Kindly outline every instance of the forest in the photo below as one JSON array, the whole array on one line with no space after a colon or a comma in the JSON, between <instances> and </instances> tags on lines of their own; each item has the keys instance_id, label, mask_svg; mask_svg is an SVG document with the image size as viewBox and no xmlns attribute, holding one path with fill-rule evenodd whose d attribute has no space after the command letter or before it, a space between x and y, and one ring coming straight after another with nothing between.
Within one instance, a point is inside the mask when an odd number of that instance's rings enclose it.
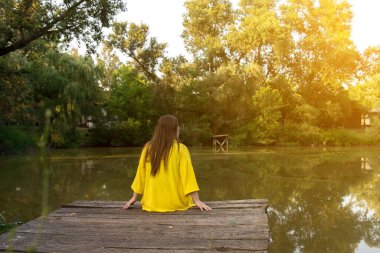
<instances>
[{"instance_id":1,"label":"forest","mask_svg":"<svg viewBox=\"0 0 380 253\"><path fill-rule=\"evenodd\" d=\"M190 56L168 56L167 44L150 35L148 25L116 21L116 14L124 12L128 16L128 3L120 0L71 0L57 1L35 0L2 0L0 7L0 153L34 150L45 124L45 112L50 111L49 147L55 148L101 146L140 146L149 140L158 117L167 113L178 116L181 128L181 141L190 146L210 146L213 134L230 134L232 146L262 145L377 145L380 140L380 122L377 116L380 111L380 47L369 47L363 53L358 50L351 38L352 9L348 1L328 0L291 0L285 1L265 0L241 0L236 8L229 0L186 0L182 38ZM86 45L87 54L81 54L69 44L74 40ZM363 118L366 114L371 120L370 127L363 128Z\"/></svg>"}]
</instances>

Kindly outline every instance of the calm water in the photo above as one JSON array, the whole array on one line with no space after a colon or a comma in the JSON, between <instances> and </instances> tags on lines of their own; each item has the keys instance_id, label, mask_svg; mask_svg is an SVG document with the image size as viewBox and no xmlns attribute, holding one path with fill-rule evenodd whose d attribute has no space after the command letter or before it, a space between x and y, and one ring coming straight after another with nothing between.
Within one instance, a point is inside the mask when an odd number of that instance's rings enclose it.
<instances>
[{"instance_id":1,"label":"calm water","mask_svg":"<svg viewBox=\"0 0 380 253\"><path fill-rule=\"evenodd\" d=\"M268 198L270 203L269 216L271 236L270 252L380 252L380 148L326 148L271 148L233 150L228 153L215 153L207 149L190 149L195 170L201 190L200 195L202 200L220 200L262 198ZM94 200L127 200L131 195L130 185L134 177L138 161L140 149L123 148L107 149L89 149L54 151L49 162L51 170L49 199L51 211L57 208L62 204L81 199ZM0 157L0 211L8 223L18 221L26 222L39 216L41 207L42 171L38 154L30 155Z\"/></svg>"}]
</instances>

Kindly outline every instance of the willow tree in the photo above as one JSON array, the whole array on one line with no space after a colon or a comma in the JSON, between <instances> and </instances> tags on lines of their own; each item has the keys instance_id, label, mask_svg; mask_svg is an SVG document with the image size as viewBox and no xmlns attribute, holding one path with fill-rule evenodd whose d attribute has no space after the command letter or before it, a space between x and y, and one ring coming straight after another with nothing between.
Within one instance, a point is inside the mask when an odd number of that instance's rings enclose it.
<instances>
[{"instance_id":1,"label":"willow tree","mask_svg":"<svg viewBox=\"0 0 380 253\"><path fill-rule=\"evenodd\" d=\"M97 106L102 99L102 91L98 83L100 76L98 69L95 65L90 57L84 57L74 54L61 53L55 50L51 49L45 53L37 57L29 65L26 69L28 72L28 80L32 90L35 109L37 114L41 119L46 109L50 108L53 112L52 121L52 140L56 146L64 146L72 144L76 142L76 128L79 123L82 116L96 116L101 113L101 109Z\"/></svg>"}]
</instances>

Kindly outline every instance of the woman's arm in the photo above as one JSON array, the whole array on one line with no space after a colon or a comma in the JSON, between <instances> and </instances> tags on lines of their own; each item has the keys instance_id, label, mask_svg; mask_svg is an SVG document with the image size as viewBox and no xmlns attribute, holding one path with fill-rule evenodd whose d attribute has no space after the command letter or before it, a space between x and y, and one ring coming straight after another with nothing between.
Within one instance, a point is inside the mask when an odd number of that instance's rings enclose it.
<instances>
[{"instance_id":1,"label":"woman's arm","mask_svg":"<svg viewBox=\"0 0 380 253\"><path fill-rule=\"evenodd\" d=\"M134 192L132 197L123 207L124 211L125 210L127 209L137 201L137 198L138 194Z\"/></svg>"},{"instance_id":2,"label":"woman's arm","mask_svg":"<svg viewBox=\"0 0 380 253\"><path fill-rule=\"evenodd\" d=\"M136 202L138 194L142 195L144 191L145 185L145 173L146 173L144 164L145 162L146 148L147 150L146 144L143 149L140 157L138 166L135 178L134 179L131 186L133 192L133 196L132 197L123 207L123 209L127 209Z\"/></svg>"},{"instance_id":3,"label":"woman's arm","mask_svg":"<svg viewBox=\"0 0 380 253\"><path fill-rule=\"evenodd\" d=\"M192 196L193 201L196 205L197 206L201 209L201 211L205 210L208 211L212 210L211 208L201 201L200 202L199 196L197 191L190 193L191 198Z\"/></svg>"}]
</instances>

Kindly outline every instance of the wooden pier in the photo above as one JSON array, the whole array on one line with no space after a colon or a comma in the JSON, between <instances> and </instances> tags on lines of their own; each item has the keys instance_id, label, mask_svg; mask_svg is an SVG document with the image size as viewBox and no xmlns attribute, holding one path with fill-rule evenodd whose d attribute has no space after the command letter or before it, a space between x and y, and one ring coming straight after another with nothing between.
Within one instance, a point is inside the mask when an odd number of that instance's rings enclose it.
<instances>
[{"instance_id":1,"label":"wooden pier","mask_svg":"<svg viewBox=\"0 0 380 253\"><path fill-rule=\"evenodd\" d=\"M196 252L267 252L269 240L269 229L267 213L268 200L237 200L235 201L223 201L205 202L214 210L207 212L194 208L184 211L164 213L153 213L142 211L139 204L125 211L121 206L126 202L116 201L76 201L53 212L43 219L39 218L26 223L18 227L13 231L0 236L0 253L11 249L15 252L25 252L33 247L34 252L89 252L94 253L107 252L111 253L122 252L154 253L175 252L185 253Z\"/></svg>"}]
</instances>

